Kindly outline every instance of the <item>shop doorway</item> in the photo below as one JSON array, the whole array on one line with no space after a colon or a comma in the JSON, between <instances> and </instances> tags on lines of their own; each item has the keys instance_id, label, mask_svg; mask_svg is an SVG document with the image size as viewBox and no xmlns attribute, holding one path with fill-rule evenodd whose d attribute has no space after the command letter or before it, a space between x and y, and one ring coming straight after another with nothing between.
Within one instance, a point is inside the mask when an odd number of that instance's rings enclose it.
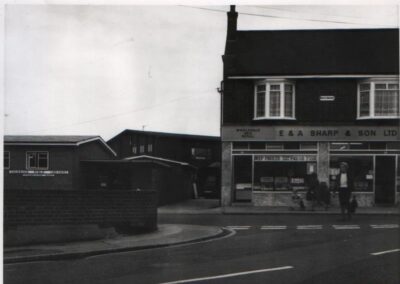
<instances>
[{"instance_id":1,"label":"shop doorway","mask_svg":"<svg viewBox=\"0 0 400 284\"><path fill-rule=\"evenodd\" d=\"M396 167L395 156L376 156L375 167L375 203L384 205L385 204L395 204L395 189Z\"/></svg>"},{"instance_id":2,"label":"shop doorway","mask_svg":"<svg viewBox=\"0 0 400 284\"><path fill-rule=\"evenodd\" d=\"M233 158L234 170L233 174L234 188L234 202L251 202L252 198L252 156L248 155L249 156L234 156Z\"/></svg>"}]
</instances>

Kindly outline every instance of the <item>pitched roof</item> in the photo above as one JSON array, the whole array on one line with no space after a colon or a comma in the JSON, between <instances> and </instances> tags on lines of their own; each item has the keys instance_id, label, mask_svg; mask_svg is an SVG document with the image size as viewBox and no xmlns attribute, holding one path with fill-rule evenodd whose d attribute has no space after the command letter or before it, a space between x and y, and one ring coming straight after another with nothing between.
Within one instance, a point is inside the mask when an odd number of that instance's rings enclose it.
<instances>
[{"instance_id":1,"label":"pitched roof","mask_svg":"<svg viewBox=\"0 0 400 284\"><path fill-rule=\"evenodd\" d=\"M196 168L196 167L186 162L182 162L180 161L162 158L154 156L146 155L142 155L138 156L134 156L128 157L118 160L84 160L80 162L89 163L98 163L119 164L128 164L132 163L136 164L147 163L156 164L164 166L171 167L171 165L186 166L192 168Z\"/></svg>"},{"instance_id":2,"label":"pitched roof","mask_svg":"<svg viewBox=\"0 0 400 284\"><path fill-rule=\"evenodd\" d=\"M165 132L144 131L140 130L136 130L126 129L109 140L108 139L108 143L120 136L120 135L129 132L127 133L143 134L152 136L163 137L171 137L187 139L203 140L212 141L220 141L221 137L217 136L197 135L189 134L169 133Z\"/></svg>"},{"instance_id":3,"label":"pitched roof","mask_svg":"<svg viewBox=\"0 0 400 284\"><path fill-rule=\"evenodd\" d=\"M81 142L82 142L96 138L99 138L99 136L76 136L54 135L50 136L40 135L35 136L27 135L5 135L4 138L4 142L7 143L39 143L37 144L46 143L70 143L75 144Z\"/></svg>"},{"instance_id":4,"label":"pitched roof","mask_svg":"<svg viewBox=\"0 0 400 284\"><path fill-rule=\"evenodd\" d=\"M141 155L139 156L135 156L124 158L123 160L129 161L136 160L152 160L165 162L173 164L177 164L183 166L190 166L190 164L186 162L184 162L168 159L158 157L154 156L146 155Z\"/></svg>"},{"instance_id":5,"label":"pitched roof","mask_svg":"<svg viewBox=\"0 0 400 284\"><path fill-rule=\"evenodd\" d=\"M399 29L343 29L341 30L292 30L250 31L237 31L235 40L227 40L224 58L224 66L225 76L274 75L322 75L343 74L347 75L362 74L378 74L387 75L399 74Z\"/></svg>"},{"instance_id":6,"label":"pitched roof","mask_svg":"<svg viewBox=\"0 0 400 284\"><path fill-rule=\"evenodd\" d=\"M95 141L99 142L105 147L116 157L116 154L107 144L100 136L81 136L59 135L53 135L49 136L43 135L44 136L39 135L35 136L29 135L4 135L4 145L30 145L63 146L79 146L83 144Z\"/></svg>"}]
</instances>

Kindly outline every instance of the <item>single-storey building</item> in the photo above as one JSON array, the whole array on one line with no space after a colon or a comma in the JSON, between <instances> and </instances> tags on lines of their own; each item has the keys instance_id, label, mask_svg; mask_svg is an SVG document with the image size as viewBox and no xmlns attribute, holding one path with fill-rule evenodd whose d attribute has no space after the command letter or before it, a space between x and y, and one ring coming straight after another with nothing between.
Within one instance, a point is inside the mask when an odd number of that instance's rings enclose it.
<instances>
[{"instance_id":1,"label":"single-storey building","mask_svg":"<svg viewBox=\"0 0 400 284\"><path fill-rule=\"evenodd\" d=\"M140 169L153 166L150 162L116 161L116 154L100 136L4 136L4 233L5 245L17 245L101 238L115 231L126 232L153 230L157 228L157 211L158 195L150 180L144 187L139 173Z\"/></svg>"},{"instance_id":2,"label":"single-storey building","mask_svg":"<svg viewBox=\"0 0 400 284\"><path fill-rule=\"evenodd\" d=\"M84 188L85 183L85 179L82 174L82 161L95 160L112 160L116 159L116 154L100 136L44 136L6 135L4 138L4 189L45 189L68 190L75 190Z\"/></svg>"}]
</instances>

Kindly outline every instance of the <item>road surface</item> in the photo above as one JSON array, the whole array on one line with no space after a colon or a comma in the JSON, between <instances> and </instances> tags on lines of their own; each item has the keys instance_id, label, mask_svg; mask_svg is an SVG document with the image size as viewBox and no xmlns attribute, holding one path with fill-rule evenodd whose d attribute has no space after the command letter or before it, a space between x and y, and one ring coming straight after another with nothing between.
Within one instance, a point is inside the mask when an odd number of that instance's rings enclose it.
<instances>
[{"instance_id":1,"label":"road surface","mask_svg":"<svg viewBox=\"0 0 400 284\"><path fill-rule=\"evenodd\" d=\"M5 283L126 283L132 284L161 283L272 283L276 284L283 283L400 283L400 241L399 216L355 216L351 222L339 222L337 216L330 215L159 215L160 223L173 223L207 225L227 227L236 232L232 236L210 241L178 246L96 256L81 259L10 264L4 266L4 275Z\"/></svg>"}]
</instances>

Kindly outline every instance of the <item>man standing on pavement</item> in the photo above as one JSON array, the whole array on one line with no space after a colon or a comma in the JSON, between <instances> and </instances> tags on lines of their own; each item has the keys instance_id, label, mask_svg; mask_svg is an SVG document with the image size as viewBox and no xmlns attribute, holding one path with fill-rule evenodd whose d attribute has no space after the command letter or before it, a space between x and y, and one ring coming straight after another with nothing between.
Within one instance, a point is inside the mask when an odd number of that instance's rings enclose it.
<instances>
[{"instance_id":1,"label":"man standing on pavement","mask_svg":"<svg viewBox=\"0 0 400 284\"><path fill-rule=\"evenodd\" d=\"M342 220L345 221L346 219L346 210L347 212L347 216L349 221L351 218L350 201L352 190L353 192L353 179L348 170L349 169L349 165L345 162L341 162L340 165L340 171L338 175L336 177L336 191L338 191L339 195L339 201L340 203Z\"/></svg>"}]
</instances>

